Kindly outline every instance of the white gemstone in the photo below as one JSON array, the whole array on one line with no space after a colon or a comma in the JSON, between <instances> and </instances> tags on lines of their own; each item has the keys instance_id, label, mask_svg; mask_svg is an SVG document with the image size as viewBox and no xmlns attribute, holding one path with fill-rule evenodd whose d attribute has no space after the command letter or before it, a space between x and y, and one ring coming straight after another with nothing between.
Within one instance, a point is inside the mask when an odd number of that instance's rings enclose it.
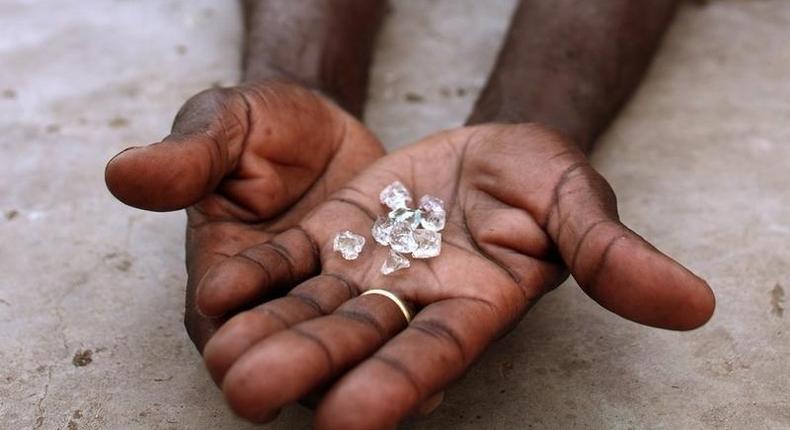
<instances>
[{"instance_id":1,"label":"white gemstone","mask_svg":"<svg viewBox=\"0 0 790 430\"><path fill-rule=\"evenodd\" d=\"M413 234L413 230L408 223L395 223L390 232L389 244L394 251L402 253L410 253L417 249L418 246Z\"/></svg>"},{"instance_id":2,"label":"white gemstone","mask_svg":"<svg viewBox=\"0 0 790 430\"><path fill-rule=\"evenodd\" d=\"M333 247L335 251L340 253L345 260L355 260L361 252L365 243L365 238L350 231L346 230L337 234L334 239Z\"/></svg>"},{"instance_id":3,"label":"white gemstone","mask_svg":"<svg viewBox=\"0 0 790 430\"><path fill-rule=\"evenodd\" d=\"M382 216L378 216L371 229L371 233L375 241L380 244L384 246L389 245L390 234L393 224L388 218Z\"/></svg>"},{"instance_id":4,"label":"white gemstone","mask_svg":"<svg viewBox=\"0 0 790 430\"><path fill-rule=\"evenodd\" d=\"M420 211L418 210L407 208L399 208L390 212L388 216L392 223L396 223L401 222L409 224L412 229L417 228L420 224L422 216Z\"/></svg>"},{"instance_id":5,"label":"white gemstone","mask_svg":"<svg viewBox=\"0 0 790 430\"><path fill-rule=\"evenodd\" d=\"M421 226L427 230L440 231L444 229L445 225L445 218L446 214L444 208L444 202L437 197L429 195L424 195L420 200L419 208L422 213L421 220Z\"/></svg>"},{"instance_id":6,"label":"white gemstone","mask_svg":"<svg viewBox=\"0 0 790 430\"><path fill-rule=\"evenodd\" d=\"M412 256L415 258L430 258L438 256L441 251L441 233L425 229L418 229L414 231L413 235L418 245L417 249L412 252Z\"/></svg>"},{"instance_id":7,"label":"white gemstone","mask_svg":"<svg viewBox=\"0 0 790 430\"><path fill-rule=\"evenodd\" d=\"M407 188L399 181L395 181L382 190L379 197L381 203L393 210L398 208L407 207L412 200L411 196Z\"/></svg>"},{"instance_id":8,"label":"white gemstone","mask_svg":"<svg viewBox=\"0 0 790 430\"><path fill-rule=\"evenodd\" d=\"M408 259L391 249L388 257L383 264L381 268L381 274L387 275L392 273L398 270L410 267L410 263Z\"/></svg>"}]
</instances>

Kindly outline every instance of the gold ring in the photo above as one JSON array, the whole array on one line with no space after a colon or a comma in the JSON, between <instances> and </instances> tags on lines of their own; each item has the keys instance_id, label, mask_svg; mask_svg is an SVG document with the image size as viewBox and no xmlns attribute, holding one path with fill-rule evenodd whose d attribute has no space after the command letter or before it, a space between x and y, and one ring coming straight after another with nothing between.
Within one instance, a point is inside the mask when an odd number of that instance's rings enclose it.
<instances>
[{"instance_id":1,"label":"gold ring","mask_svg":"<svg viewBox=\"0 0 790 430\"><path fill-rule=\"evenodd\" d=\"M381 289L372 289L364 292L360 296L371 294L375 294L383 296L391 300L396 304L403 314L406 320L407 324L411 321L412 317L411 311L410 311L408 306L396 295L389 291Z\"/></svg>"}]
</instances>

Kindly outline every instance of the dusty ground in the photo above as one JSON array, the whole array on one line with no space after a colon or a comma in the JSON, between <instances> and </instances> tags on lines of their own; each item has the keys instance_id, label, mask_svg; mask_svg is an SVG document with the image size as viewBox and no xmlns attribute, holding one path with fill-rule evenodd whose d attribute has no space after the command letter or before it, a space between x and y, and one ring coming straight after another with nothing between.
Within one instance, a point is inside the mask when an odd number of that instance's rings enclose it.
<instances>
[{"instance_id":1,"label":"dusty ground","mask_svg":"<svg viewBox=\"0 0 790 430\"><path fill-rule=\"evenodd\" d=\"M165 134L174 113L186 96L215 83L231 84L238 77L239 13L233 0L70 2L8 0L0 3L0 326L0 427L12 429L253 429L233 418L206 374L182 327L183 261L183 214L145 214L123 206L109 196L102 183L104 161L125 146L153 141ZM783 310L790 285L790 49L790 1L701 1L683 8L641 90L597 148L594 160L618 192L624 221L708 279L718 295L718 313L704 329L684 334L647 329L615 318L592 304L570 281L540 303L513 333L498 343L469 374L449 391L445 404L429 419L405 424L414 429L609 428L790 428L790 311ZM368 121L392 148L436 129L459 124L471 105L495 54L514 1L397 1L389 19L376 64ZM308 428L310 413L294 406L271 429Z\"/></svg>"}]
</instances>

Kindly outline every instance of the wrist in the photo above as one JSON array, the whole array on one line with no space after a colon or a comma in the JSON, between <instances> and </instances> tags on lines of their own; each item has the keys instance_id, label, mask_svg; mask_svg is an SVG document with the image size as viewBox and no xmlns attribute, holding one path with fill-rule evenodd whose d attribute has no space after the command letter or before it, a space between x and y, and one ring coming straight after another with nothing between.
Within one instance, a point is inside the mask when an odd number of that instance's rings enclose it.
<instances>
[{"instance_id":1,"label":"wrist","mask_svg":"<svg viewBox=\"0 0 790 430\"><path fill-rule=\"evenodd\" d=\"M268 80L277 80L291 82L318 91L353 115L360 117L367 94L368 72L372 54L373 41L382 21L386 7L386 0L306 0L298 2L252 1L245 3L245 11L247 31L244 50L243 82L258 82Z\"/></svg>"},{"instance_id":2,"label":"wrist","mask_svg":"<svg viewBox=\"0 0 790 430\"><path fill-rule=\"evenodd\" d=\"M612 0L604 2L521 0L516 10L507 36L492 73L468 121L474 123L488 121L511 122L537 122L558 130L575 141L587 153L593 142L604 130L637 85L660 41L661 36L671 20L677 1L648 1Z\"/></svg>"},{"instance_id":3,"label":"wrist","mask_svg":"<svg viewBox=\"0 0 790 430\"><path fill-rule=\"evenodd\" d=\"M594 137L590 127L596 120L590 115L583 115L578 111L573 111L572 103L554 103L541 105L530 100L531 98L525 95L523 88L505 88L501 87L493 88L489 85L479 97L466 122L467 126L487 123L520 124L535 123L558 132L571 142L586 154L590 151Z\"/></svg>"}]
</instances>

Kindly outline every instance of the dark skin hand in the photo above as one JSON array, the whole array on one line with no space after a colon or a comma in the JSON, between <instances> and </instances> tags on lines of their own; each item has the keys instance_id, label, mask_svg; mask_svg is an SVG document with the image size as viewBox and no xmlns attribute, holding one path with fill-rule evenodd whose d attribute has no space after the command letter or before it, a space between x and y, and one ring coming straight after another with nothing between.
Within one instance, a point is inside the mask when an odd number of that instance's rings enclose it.
<instances>
[{"instance_id":1,"label":"dark skin hand","mask_svg":"<svg viewBox=\"0 0 790 430\"><path fill-rule=\"evenodd\" d=\"M208 368L237 413L254 421L269 421L281 407L317 388L328 389L316 412L316 425L327 428L380 428L393 425L410 412L435 406L445 385L461 374L492 340L512 326L542 294L559 284L570 271L589 295L605 307L634 321L665 328L688 329L704 323L713 311L713 297L706 283L657 251L617 221L615 198L605 181L588 166L584 154L637 84L674 10L674 2L613 0L564 5L543 0L521 1L500 58L470 119L470 123L540 121L556 127L571 141L538 126L491 124L443 132L380 160L346 186L342 185L381 154L379 143L350 114L361 113L372 39L357 36L376 32L383 11L382 3L339 0L341 8L305 2L248 2L247 79L255 83L268 78L286 79L323 91L347 110L299 86L270 82L210 93L188 103L176 121L173 134L161 144L123 153L108 164L107 185L121 200L144 209L171 210L190 205L187 247L188 282L186 324L194 342L203 352ZM378 271L385 254L369 236L370 214L384 212L377 200L378 191L397 177L418 196L426 192L442 197L450 208L442 255L385 278ZM349 263L331 251L331 236L347 228L369 237L361 259ZM412 301L421 313L407 329L395 305L380 296L357 297L361 290L387 288ZM320 53L289 64L292 52L308 52L320 41ZM336 138L337 124L344 124L352 135Z\"/></svg>"},{"instance_id":2,"label":"dark skin hand","mask_svg":"<svg viewBox=\"0 0 790 430\"><path fill-rule=\"evenodd\" d=\"M213 266L198 286L198 306L205 314L218 316L272 293L289 291L285 297L266 302L232 317L207 344L204 358L235 412L251 421L266 421L281 407L295 401L312 390L334 381L316 410L316 428L370 429L392 426L464 372L492 341L512 327L539 297L559 284L570 271L587 294L607 309L642 324L678 330L692 329L704 323L713 312L714 298L706 283L619 223L613 191L589 165L582 151L561 137L539 126L491 124L442 132L379 160L315 209L295 227ZM376 245L369 233L375 215L386 213L378 201L378 192L394 180L402 181L417 197L430 192L446 201L449 222L443 233L443 254L430 260L412 260L412 267L384 277L379 270L389 250ZM345 228L366 236L368 245L357 260L347 261L331 249L334 235ZM358 296L363 291L378 288L393 291L420 310L408 326L396 306L383 296Z\"/></svg>"},{"instance_id":3,"label":"dark skin hand","mask_svg":"<svg viewBox=\"0 0 790 430\"><path fill-rule=\"evenodd\" d=\"M106 182L113 194L126 203L146 210L165 211L187 208L187 254L188 284L185 322L190 336L200 349L224 320L220 318L206 318L198 313L194 303L195 285L208 268L251 246L268 240L275 234L296 225L303 216L362 169L384 153L379 141L353 117L320 95L296 85L271 82L228 89L209 90L194 97L184 105L175 122L172 134L158 144L126 150L111 160L107 167Z\"/></svg>"},{"instance_id":4,"label":"dark skin hand","mask_svg":"<svg viewBox=\"0 0 790 430\"><path fill-rule=\"evenodd\" d=\"M243 60L244 84L234 88L208 90L192 98L182 108L174 121L172 134L156 145L124 151L108 163L106 174L107 187L120 201L145 210L166 211L187 208L188 219L186 249L187 281L184 325L199 351L224 320L201 316L195 305L195 286L210 265L295 224L302 216L384 152L378 140L358 121L366 96L369 66L373 44L387 5L380 0L304 0L289 2L258 0L244 2L246 35Z\"/></svg>"},{"instance_id":5,"label":"dark skin hand","mask_svg":"<svg viewBox=\"0 0 790 430\"><path fill-rule=\"evenodd\" d=\"M637 86L649 64L676 9L677 0L603 0L589 1L567 0L521 0L515 12L511 25L494 68L469 118L469 123L502 122L514 123L537 122L562 132L586 152L590 151L597 137L603 132Z\"/></svg>"}]
</instances>

